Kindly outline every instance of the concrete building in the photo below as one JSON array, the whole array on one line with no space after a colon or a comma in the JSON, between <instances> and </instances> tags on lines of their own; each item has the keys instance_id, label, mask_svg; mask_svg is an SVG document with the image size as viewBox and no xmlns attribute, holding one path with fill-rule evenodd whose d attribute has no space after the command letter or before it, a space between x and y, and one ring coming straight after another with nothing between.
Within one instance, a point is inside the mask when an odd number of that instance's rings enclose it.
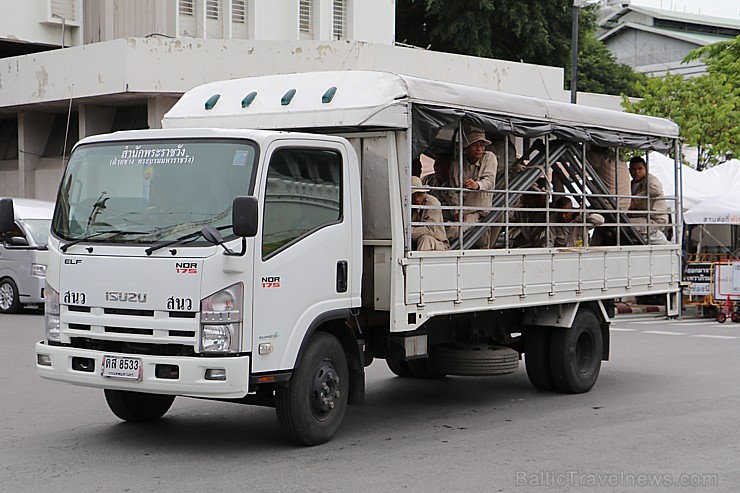
<instances>
[{"instance_id":1,"label":"concrete building","mask_svg":"<svg viewBox=\"0 0 740 493\"><path fill-rule=\"evenodd\" d=\"M124 129L160 128L161 119L184 91L209 81L258 75L323 70L384 70L567 102L570 96L563 88L564 69L442 53L394 45L395 0L40 0L28 1L0 0L0 6L13 14L0 18L0 68L0 196L54 199L65 160L75 142L86 136ZM618 99L580 94L578 103L619 109Z\"/></svg>"},{"instance_id":2,"label":"concrete building","mask_svg":"<svg viewBox=\"0 0 740 493\"><path fill-rule=\"evenodd\" d=\"M668 72L690 76L702 74L706 71L705 65L698 60L688 64L681 63L687 54L694 49L722 41L733 39L740 34L740 19L729 19L629 5L628 1L606 11L606 15L599 23L601 27L597 33L597 39L601 40L615 56L618 62L631 66L636 71L651 76L663 76Z\"/></svg>"}]
</instances>

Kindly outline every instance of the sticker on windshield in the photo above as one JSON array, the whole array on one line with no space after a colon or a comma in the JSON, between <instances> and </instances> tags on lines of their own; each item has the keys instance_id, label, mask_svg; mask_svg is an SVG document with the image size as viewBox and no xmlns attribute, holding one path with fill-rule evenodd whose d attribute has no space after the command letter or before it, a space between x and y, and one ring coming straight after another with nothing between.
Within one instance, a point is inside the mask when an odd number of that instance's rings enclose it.
<instances>
[{"instance_id":1,"label":"sticker on windshield","mask_svg":"<svg viewBox=\"0 0 740 493\"><path fill-rule=\"evenodd\" d=\"M248 161L248 151L242 150L236 150L232 164L234 166L246 166Z\"/></svg>"},{"instance_id":2,"label":"sticker on windshield","mask_svg":"<svg viewBox=\"0 0 740 493\"><path fill-rule=\"evenodd\" d=\"M176 147L144 148L140 145L136 146L125 146L121 153L121 157L115 157L110 160L110 166L143 165L174 164L192 164L195 160L194 156L188 154L183 144L178 144Z\"/></svg>"},{"instance_id":3,"label":"sticker on windshield","mask_svg":"<svg viewBox=\"0 0 740 493\"><path fill-rule=\"evenodd\" d=\"M154 170L153 166L147 166L144 170L143 177L145 181L146 181L150 180L153 176L154 174Z\"/></svg>"}]
</instances>

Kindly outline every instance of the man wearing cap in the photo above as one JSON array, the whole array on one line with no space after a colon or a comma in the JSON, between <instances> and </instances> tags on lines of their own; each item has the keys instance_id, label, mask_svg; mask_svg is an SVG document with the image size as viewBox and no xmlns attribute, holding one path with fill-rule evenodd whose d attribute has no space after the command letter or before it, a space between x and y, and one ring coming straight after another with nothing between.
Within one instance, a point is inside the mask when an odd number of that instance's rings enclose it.
<instances>
[{"instance_id":1,"label":"man wearing cap","mask_svg":"<svg viewBox=\"0 0 740 493\"><path fill-rule=\"evenodd\" d=\"M412 188L412 205L413 205L411 217L412 223L437 223L439 224L417 225L412 225L411 230L412 242L415 250L422 251L436 251L449 249L449 243L445 234L445 229L441 224L443 221L440 202L433 196L427 193L428 189L418 188L423 186L420 178L413 176L411 180ZM418 208L421 206L426 208Z\"/></svg>"},{"instance_id":2,"label":"man wearing cap","mask_svg":"<svg viewBox=\"0 0 740 493\"><path fill-rule=\"evenodd\" d=\"M490 211L485 209L491 207L492 201L492 192L481 192L481 190L494 190L498 162L495 154L484 149L492 143L485 138L484 132L479 129L471 129L463 138L464 149L462 181L462 188L472 191L464 193L463 200L462 222L475 223L486 217ZM460 187L460 170L458 161L454 159L450 172L450 187L455 188ZM486 227L486 232L475 245L478 248L489 248L490 230ZM452 192L454 205L460 205L460 194ZM458 228L450 228L454 239L459 236Z\"/></svg>"}]
</instances>

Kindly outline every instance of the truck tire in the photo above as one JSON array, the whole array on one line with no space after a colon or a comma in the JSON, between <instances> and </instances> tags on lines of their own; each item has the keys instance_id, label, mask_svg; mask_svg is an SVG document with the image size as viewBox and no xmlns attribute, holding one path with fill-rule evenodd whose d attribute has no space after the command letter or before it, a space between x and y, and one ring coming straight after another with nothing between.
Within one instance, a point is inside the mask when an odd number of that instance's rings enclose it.
<instances>
[{"instance_id":1,"label":"truck tire","mask_svg":"<svg viewBox=\"0 0 740 493\"><path fill-rule=\"evenodd\" d=\"M513 349L501 346L436 346L431 348L427 364L430 371L440 374L467 376L481 376L502 375L515 372L519 364L519 353Z\"/></svg>"},{"instance_id":2,"label":"truck tire","mask_svg":"<svg viewBox=\"0 0 740 493\"><path fill-rule=\"evenodd\" d=\"M396 376L404 378L408 378L413 376L412 372L407 361L392 359L386 359L386 363L388 367Z\"/></svg>"},{"instance_id":3,"label":"truck tire","mask_svg":"<svg viewBox=\"0 0 740 493\"><path fill-rule=\"evenodd\" d=\"M554 330L552 334L550 350L552 376L557 390L564 393L584 393L589 391L595 383L599 374L603 350L603 344L600 324L595 314L588 310L580 310L577 315L571 328Z\"/></svg>"},{"instance_id":4,"label":"truck tire","mask_svg":"<svg viewBox=\"0 0 740 493\"><path fill-rule=\"evenodd\" d=\"M556 388L552 373L550 353L551 338L552 330L557 330L548 328L531 326L526 329L524 344L525 366L528 377L532 385L539 390L546 391L552 391Z\"/></svg>"},{"instance_id":5,"label":"truck tire","mask_svg":"<svg viewBox=\"0 0 740 493\"><path fill-rule=\"evenodd\" d=\"M346 410L349 386L349 373L346 355L339 341L329 333L317 332L312 336L302 359L286 385L278 386L276 390L276 413L280 427L286 437L295 444L311 446L327 442L333 437L340 425Z\"/></svg>"},{"instance_id":6,"label":"truck tire","mask_svg":"<svg viewBox=\"0 0 740 493\"><path fill-rule=\"evenodd\" d=\"M21 305L17 287L14 281L11 278L7 277L0 280L0 313L16 313L21 310Z\"/></svg>"},{"instance_id":7,"label":"truck tire","mask_svg":"<svg viewBox=\"0 0 740 493\"><path fill-rule=\"evenodd\" d=\"M111 411L120 419L129 422L146 422L153 421L162 417L170 408L176 396L105 389L104 391L107 403Z\"/></svg>"}]
</instances>

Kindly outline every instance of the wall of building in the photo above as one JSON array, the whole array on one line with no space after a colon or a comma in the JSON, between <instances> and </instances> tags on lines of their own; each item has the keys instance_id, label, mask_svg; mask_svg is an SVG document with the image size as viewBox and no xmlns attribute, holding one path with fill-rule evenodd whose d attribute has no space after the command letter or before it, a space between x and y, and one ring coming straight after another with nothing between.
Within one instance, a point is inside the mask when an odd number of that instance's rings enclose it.
<instances>
[{"instance_id":1,"label":"wall of building","mask_svg":"<svg viewBox=\"0 0 740 493\"><path fill-rule=\"evenodd\" d=\"M3 13L0 17L0 39L59 46L62 42L62 20L51 15L54 14L62 15L66 18L64 22L65 30L64 42L65 46L78 45L82 43L81 23L82 19L82 0L36 0L32 1L0 0L0 9Z\"/></svg>"},{"instance_id":2,"label":"wall of building","mask_svg":"<svg viewBox=\"0 0 740 493\"><path fill-rule=\"evenodd\" d=\"M618 62L626 64L632 67L638 72L654 75L663 75L669 70L673 73L691 74L704 71L705 67L702 63L693 63L689 65L682 65L681 61L692 50L699 47L695 44L657 34L642 31L634 29L623 29L622 31L611 37L604 43L615 56Z\"/></svg>"}]
</instances>

